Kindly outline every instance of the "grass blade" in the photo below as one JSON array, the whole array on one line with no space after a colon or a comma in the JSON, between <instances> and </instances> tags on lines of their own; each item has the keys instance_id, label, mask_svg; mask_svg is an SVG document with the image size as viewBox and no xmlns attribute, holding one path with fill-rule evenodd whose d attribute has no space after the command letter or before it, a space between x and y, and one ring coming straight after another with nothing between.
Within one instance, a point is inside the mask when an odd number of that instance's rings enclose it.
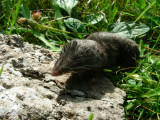
<instances>
[{"instance_id":1,"label":"grass blade","mask_svg":"<svg viewBox=\"0 0 160 120\"><path fill-rule=\"evenodd\" d=\"M95 114L91 113L88 120L92 120L94 116L94 115Z\"/></svg>"},{"instance_id":2,"label":"grass blade","mask_svg":"<svg viewBox=\"0 0 160 120\"><path fill-rule=\"evenodd\" d=\"M31 12L27 7L27 6L22 4L21 7L22 13L25 18L30 19L31 19Z\"/></svg>"},{"instance_id":3,"label":"grass blade","mask_svg":"<svg viewBox=\"0 0 160 120\"><path fill-rule=\"evenodd\" d=\"M142 13L134 22L136 22L145 14L147 10L151 8L156 2L156 0L154 0L151 5L148 6Z\"/></svg>"},{"instance_id":4,"label":"grass blade","mask_svg":"<svg viewBox=\"0 0 160 120\"><path fill-rule=\"evenodd\" d=\"M13 14L13 18L10 29L9 34L11 34L13 28L16 21L17 16L19 12L19 10L22 0L19 0L16 6L16 9Z\"/></svg>"},{"instance_id":5,"label":"grass blade","mask_svg":"<svg viewBox=\"0 0 160 120\"><path fill-rule=\"evenodd\" d=\"M146 93L141 96L142 97L151 97L155 96L160 95L160 87L158 87L154 89L151 89Z\"/></svg>"},{"instance_id":6,"label":"grass blade","mask_svg":"<svg viewBox=\"0 0 160 120\"><path fill-rule=\"evenodd\" d=\"M0 70L0 78L3 70L3 63Z\"/></svg>"}]
</instances>

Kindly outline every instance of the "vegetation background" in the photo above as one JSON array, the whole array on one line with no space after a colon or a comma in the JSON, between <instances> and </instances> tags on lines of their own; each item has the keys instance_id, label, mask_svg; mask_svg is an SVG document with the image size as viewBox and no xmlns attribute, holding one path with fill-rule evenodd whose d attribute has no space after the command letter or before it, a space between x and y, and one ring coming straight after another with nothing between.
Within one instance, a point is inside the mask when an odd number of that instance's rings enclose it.
<instances>
[{"instance_id":1,"label":"vegetation background","mask_svg":"<svg viewBox=\"0 0 160 120\"><path fill-rule=\"evenodd\" d=\"M140 49L141 56L148 54L146 58L137 62L137 66L134 71L130 73L124 72L124 69L119 68L116 70L105 70L108 72L112 72L115 76L111 78L114 84L127 92L127 95L124 106L125 107L126 119L159 119L160 113L160 58L159 54L160 48L160 1L158 0L87 0L40 0L0 0L0 33L7 34L19 34L23 37L25 41L43 46L54 51L60 51L61 47L68 41L75 38L81 39L84 38L91 33L97 31L109 31L121 35L128 37L136 41L140 45L139 49ZM149 54L155 50L158 50L152 55ZM146 47L152 48L150 50L143 48ZM2 67L0 70L0 76L2 71Z\"/></svg>"}]
</instances>

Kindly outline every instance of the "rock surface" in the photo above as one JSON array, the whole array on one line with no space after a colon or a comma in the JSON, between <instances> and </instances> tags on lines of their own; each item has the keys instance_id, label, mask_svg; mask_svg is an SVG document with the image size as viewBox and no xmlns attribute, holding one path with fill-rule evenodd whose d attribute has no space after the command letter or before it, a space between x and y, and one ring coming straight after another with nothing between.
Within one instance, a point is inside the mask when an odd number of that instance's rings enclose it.
<instances>
[{"instance_id":1,"label":"rock surface","mask_svg":"<svg viewBox=\"0 0 160 120\"><path fill-rule=\"evenodd\" d=\"M21 119L40 120L44 119L49 120L87 120L92 112L94 115L93 120L124 120L124 110L123 105L125 94L125 92L116 87L110 82L108 78L101 76L96 81L92 83L86 82L85 78L78 76L67 74L57 77L52 77L50 74L50 69L56 59L58 55L57 54L39 46L30 44L23 41L21 37L17 35L4 35L0 34L0 67L4 65L1 77L0 78L0 119L10 119L14 120Z\"/></svg>"}]
</instances>

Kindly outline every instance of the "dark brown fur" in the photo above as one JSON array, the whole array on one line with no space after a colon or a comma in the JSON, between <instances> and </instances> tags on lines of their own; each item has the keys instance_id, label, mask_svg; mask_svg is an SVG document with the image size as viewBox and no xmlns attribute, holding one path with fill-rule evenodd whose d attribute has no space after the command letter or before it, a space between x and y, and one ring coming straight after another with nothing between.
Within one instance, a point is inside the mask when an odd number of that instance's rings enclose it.
<instances>
[{"instance_id":1,"label":"dark brown fur","mask_svg":"<svg viewBox=\"0 0 160 120\"><path fill-rule=\"evenodd\" d=\"M133 40L116 35L112 33L106 32L96 32L98 33L94 33L87 37L87 39L81 40L73 40L66 44L61 51L59 59L57 60L53 69L52 75L55 76L70 72L75 73L93 72L93 74L104 69L105 68L111 68L115 66L122 66L124 67L135 66L135 59L139 57L139 52L138 48L136 44Z\"/></svg>"},{"instance_id":2,"label":"dark brown fur","mask_svg":"<svg viewBox=\"0 0 160 120\"><path fill-rule=\"evenodd\" d=\"M100 43L103 48L104 50L105 48L105 52L108 53L108 57L110 64L109 62L109 66L118 65L126 67L133 66L135 66L135 59L138 59L140 54L137 44L132 40L128 38L122 37L113 33L105 32L96 32L87 37L86 39L91 39Z\"/></svg>"}]
</instances>

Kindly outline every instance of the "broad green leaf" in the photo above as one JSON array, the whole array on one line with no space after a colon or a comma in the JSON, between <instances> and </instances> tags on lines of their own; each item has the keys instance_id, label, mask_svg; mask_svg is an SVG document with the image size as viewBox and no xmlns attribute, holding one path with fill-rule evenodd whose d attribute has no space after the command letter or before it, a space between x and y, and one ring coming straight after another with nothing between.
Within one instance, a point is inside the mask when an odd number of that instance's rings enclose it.
<instances>
[{"instance_id":1,"label":"broad green leaf","mask_svg":"<svg viewBox=\"0 0 160 120\"><path fill-rule=\"evenodd\" d=\"M21 8L22 15L26 18L29 19L31 19L31 11L27 8L28 7L22 4L20 8Z\"/></svg>"},{"instance_id":2,"label":"broad green leaf","mask_svg":"<svg viewBox=\"0 0 160 120\"><path fill-rule=\"evenodd\" d=\"M101 21L104 17L102 14L98 15L93 14L86 16L83 21L84 22L90 25L93 25Z\"/></svg>"},{"instance_id":3,"label":"broad green leaf","mask_svg":"<svg viewBox=\"0 0 160 120\"><path fill-rule=\"evenodd\" d=\"M60 11L60 8L56 0L51 0L54 10L55 18L58 18L63 17Z\"/></svg>"},{"instance_id":4,"label":"broad green leaf","mask_svg":"<svg viewBox=\"0 0 160 120\"><path fill-rule=\"evenodd\" d=\"M146 25L142 23L141 23L138 25L137 25L132 21L130 22L124 22L111 24L109 27L111 27L109 28L113 30L111 32L115 33L121 36L124 36L128 38L142 37L144 34L150 30L150 28Z\"/></svg>"},{"instance_id":5,"label":"broad green leaf","mask_svg":"<svg viewBox=\"0 0 160 120\"><path fill-rule=\"evenodd\" d=\"M151 89L146 93L141 96L142 97L151 97L155 96L160 95L160 87L158 87L154 89Z\"/></svg>"},{"instance_id":6,"label":"broad green leaf","mask_svg":"<svg viewBox=\"0 0 160 120\"><path fill-rule=\"evenodd\" d=\"M134 80L128 80L128 83L132 85L136 85L136 81Z\"/></svg>"},{"instance_id":7,"label":"broad green leaf","mask_svg":"<svg viewBox=\"0 0 160 120\"><path fill-rule=\"evenodd\" d=\"M42 34L35 30L33 30L34 36L38 38L46 44L46 46L50 47L53 51L60 51L60 49L54 46L53 46L45 39L44 34Z\"/></svg>"},{"instance_id":8,"label":"broad green leaf","mask_svg":"<svg viewBox=\"0 0 160 120\"><path fill-rule=\"evenodd\" d=\"M68 13L70 15L71 15L72 9L73 7L77 5L78 1L79 0L57 0L57 2L61 8L65 9Z\"/></svg>"},{"instance_id":9,"label":"broad green leaf","mask_svg":"<svg viewBox=\"0 0 160 120\"><path fill-rule=\"evenodd\" d=\"M60 10L60 5L59 7L58 1L54 0L51 0L54 10L55 18L57 19L63 17ZM60 29L65 31L66 29L66 28L63 23L62 19L60 19L58 20Z\"/></svg>"},{"instance_id":10,"label":"broad green leaf","mask_svg":"<svg viewBox=\"0 0 160 120\"><path fill-rule=\"evenodd\" d=\"M73 18L69 18L65 20L64 20L67 27L71 29L72 31L81 33L85 33L86 31L86 29L83 23L77 19Z\"/></svg>"}]
</instances>

